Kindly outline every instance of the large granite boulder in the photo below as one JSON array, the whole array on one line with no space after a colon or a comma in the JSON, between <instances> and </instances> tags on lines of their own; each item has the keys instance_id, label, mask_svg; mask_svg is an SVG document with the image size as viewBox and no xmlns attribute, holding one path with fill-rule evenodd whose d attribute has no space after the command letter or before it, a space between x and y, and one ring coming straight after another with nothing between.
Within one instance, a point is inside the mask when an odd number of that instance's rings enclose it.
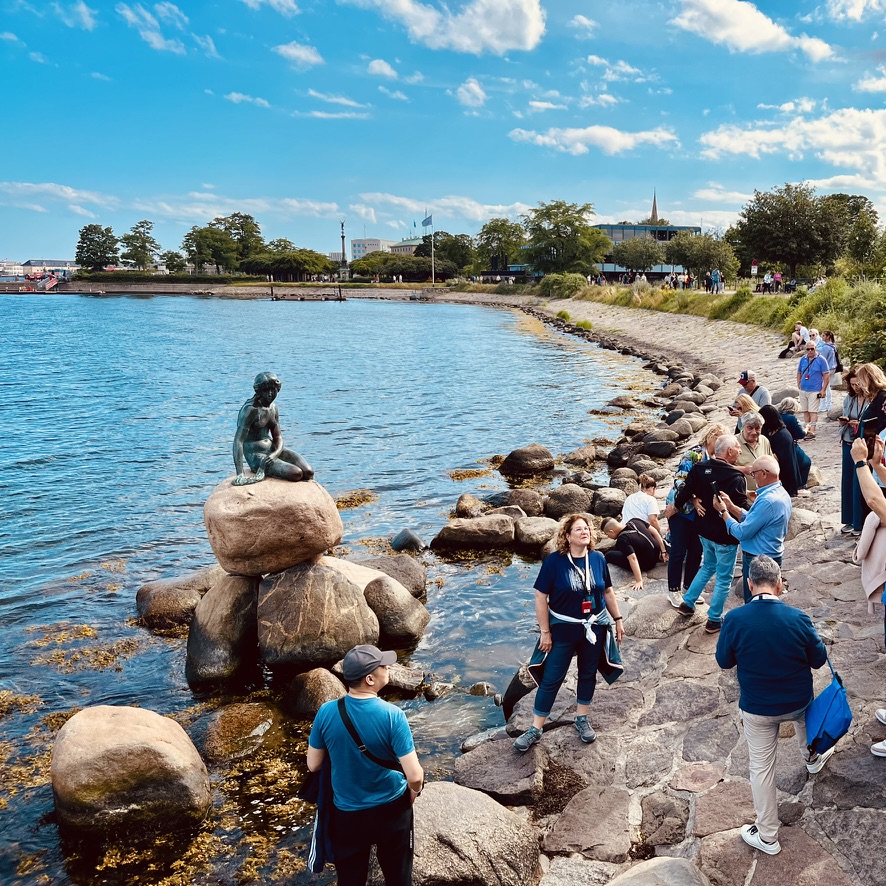
<instances>
[{"instance_id":1,"label":"large granite boulder","mask_svg":"<svg viewBox=\"0 0 886 886\"><path fill-rule=\"evenodd\" d=\"M400 583L385 574L368 583L364 590L364 596L371 610L375 613L379 624L380 642L389 647L401 648L415 645L421 638L430 620L430 614L423 604L409 593Z\"/></svg>"},{"instance_id":2,"label":"large granite boulder","mask_svg":"<svg viewBox=\"0 0 886 886\"><path fill-rule=\"evenodd\" d=\"M468 493L464 493L457 499L455 510L455 516L458 518L472 518L480 516L488 510L488 505L480 499L472 494Z\"/></svg>"},{"instance_id":3,"label":"large granite boulder","mask_svg":"<svg viewBox=\"0 0 886 886\"><path fill-rule=\"evenodd\" d=\"M527 516L539 516L543 514L543 496L534 489L519 488L497 492L487 496L483 500L486 504L493 508L511 505L520 507Z\"/></svg>"},{"instance_id":4,"label":"large granite boulder","mask_svg":"<svg viewBox=\"0 0 886 886\"><path fill-rule=\"evenodd\" d=\"M597 455L596 447L592 444L588 444L582 446L563 456L563 460L566 464L582 466L589 466L596 460Z\"/></svg>"},{"instance_id":5,"label":"large granite boulder","mask_svg":"<svg viewBox=\"0 0 886 886\"><path fill-rule=\"evenodd\" d=\"M558 521L547 517L524 517L515 522L515 539L518 547L536 552L556 534L558 527Z\"/></svg>"},{"instance_id":6,"label":"large granite boulder","mask_svg":"<svg viewBox=\"0 0 886 886\"><path fill-rule=\"evenodd\" d=\"M284 726L283 718L277 708L262 702L228 704L214 715L207 726L204 753L210 764L223 764L246 758L267 750L281 748L288 740Z\"/></svg>"},{"instance_id":7,"label":"large granite boulder","mask_svg":"<svg viewBox=\"0 0 886 886\"><path fill-rule=\"evenodd\" d=\"M259 575L280 572L324 552L339 543L344 530L334 501L327 491L315 481L289 482L273 478L268 478L258 483L245 486L233 486L230 478L217 486L204 504L204 519L209 540L217 559L227 572L246 575Z\"/></svg>"},{"instance_id":8,"label":"large granite boulder","mask_svg":"<svg viewBox=\"0 0 886 886\"><path fill-rule=\"evenodd\" d=\"M559 520L569 514L576 513L587 513L591 505L592 495L586 488L573 484L565 484L551 490L544 504L545 516L555 520Z\"/></svg>"},{"instance_id":9,"label":"large granite boulder","mask_svg":"<svg viewBox=\"0 0 886 886\"><path fill-rule=\"evenodd\" d=\"M393 578L406 588L414 597L420 598L426 595L427 575L427 568L417 559L407 554L400 554L396 555L384 555L364 561L360 564L379 571Z\"/></svg>"},{"instance_id":10,"label":"large granite boulder","mask_svg":"<svg viewBox=\"0 0 886 886\"><path fill-rule=\"evenodd\" d=\"M515 753L512 740L507 735L503 740L494 740L485 742L469 753L457 758L455 765L455 782L460 785L481 791L501 803L512 806L533 804L540 796L543 789L543 779L548 760L547 754L541 745L537 745L524 754Z\"/></svg>"},{"instance_id":11,"label":"large granite boulder","mask_svg":"<svg viewBox=\"0 0 886 886\"><path fill-rule=\"evenodd\" d=\"M285 710L293 719L313 720L319 709L325 702L343 697L346 693L344 685L340 679L325 668L316 668L295 676L285 691L282 703Z\"/></svg>"},{"instance_id":12,"label":"large granite boulder","mask_svg":"<svg viewBox=\"0 0 886 886\"><path fill-rule=\"evenodd\" d=\"M513 450L504 460L498 469L503 476L524 477L533 476L539 474L552 472L554 468L554 461L552 453L545 447L538 443L533 443L524 447Z\"/></svg>"},{"instance_id":13,"label":"large granite boulder","mask_svg":"<svg viewBox=\"0 0 886 886\"><path fill-rule=\"evenodd\" d=\"M599 860L617 863L626 861L631 848L632 829L629 820L630 793L626 789L591 785L573 796L556 822L552 830L544 839L543 845L546 852L560 853L577 852Z\"/></svg>"},{"instance_id":14,"label":"large granite boulder","mask_svg":"<svg viewBox=\"0 0 886 886\"><path fill-rule=\"evenodd\" d=\"M400 552L411 551L417 553L424 551L427 547L421 538L414 530L406 528L397 533L391 540L390 545L395 552Z\"/></svg>"},{"instance_id":15,"label":"large granite boulder","mask_svg":"<svg viewBox=\"0 0 886 886\"><path fill-rule=\"evenodd\" d=\"M147 583L138 590L136 597L137 613L142 624L150 630L167 630L180 626L189 624L200 599L217 580L226 574L220 566L212 566L178 578L163 579Z\"/></svg>"},{"instance_id":16,"label":"large granite boulder","mask_svg":"<svg viewBox=\"0 0 886 886\"><path fill-rule=\"evenodd\" d=\"M514 519L504 515L486 515L472 519L454 519L444 526L431 543L431 549L436 550L443 549L464 550L504 548L510 547L514 541Z\"/></svg>"},{"instance_id":17,"label":"large granite boulder","mask_svg":"<svg viewBox=\"0 0 886 886\"><path fill-rule=\"evenodd\" d=\"M541 874L537 841L534 830L528 822L482 793L448 782L429 783L415 804L415 848L413 886L465 886L469 884L488 886L536 886Z\"/></svg>"},{"instance_id":18,"label":"large granite boulder","mask_svg":"<svg viewBox=\"0 0 886 886\"><path fill-rule=\"evenodd\" d=\"M616 517L620 514L627 496L622 490L611 487L606 487L598 490L594 493L591 510L594 515L602 517L612 516Z\"/></svg>"},{"instance_id":19,"label":"large granite boulder","mask_svg":"<svg viewBox=\"0 0 886 886\"><path fill-rule=\"evenodd\" d=\"M249 576L230 576L223 573L223 577L210 588L197 606L189 630L186 663L186 679L191 686L228 680L234 678L245 668L256 665L258 656L257 637L257 598L259 578Z\"/></svg>"},{"instance_id":20,"label":"large granite boulder","mask_svg":"<svg viewBox=\"0 0 886 886\"><path fill-rule=\"evenodd\" d=\"M712 886L711 882L689 859L672 857L658 857L640 863L631 867L620 875L609 881L609 886ZM783 882L796 882L783 880L773 880L772 883Z\"/></svg>"},{"instance_id":21,"label":"large granite boulder","mask_svg":"<svg viewBox=\"0 0 886 886\"><path fill-rule=\"evenodd\" d=\"M100 705L82 710L69 719L58 733L52 751L51 779L57 815L62 824L81 831L100 831L141 828L168 831L201 821L211 806L209 777L203 761L182 727L173 720L143 708Z\"/></svg>"},{"instance_id":22,"label":"large granite boulder","mask_svg":"<svg viewBox=\"0 0 886 886\"><path fill-rule=\"evenodd\" d=\"M268 576L261 583L258 600L258 629L259 645L262 656L269 665L291 665L300 667L329 666L342 658L349 649L360 644L377 644L379 637L378 620L367 603L361 588L343 572L323 562L301 563L285 571Z\"/></svg>"}]
</instances>

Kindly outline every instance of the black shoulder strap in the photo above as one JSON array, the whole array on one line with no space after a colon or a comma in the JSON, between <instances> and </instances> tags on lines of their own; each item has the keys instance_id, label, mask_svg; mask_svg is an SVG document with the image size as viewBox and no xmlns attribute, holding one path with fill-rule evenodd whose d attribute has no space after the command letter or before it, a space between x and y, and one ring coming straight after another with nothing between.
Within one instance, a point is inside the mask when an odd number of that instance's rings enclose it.
<instances>
[{"instance_id":1,"label":"black shoulder strap","mask_svg":"<svg viewBox=\"0 0 886 886\"><path fill-rule=\"evenodd\" d=\"M342 720L348 732L362 754L379 766L394 771L403 773L402 766L399 761L385 761L372 754L365 745L359 735L346 709L345 698L343 697L339 699L337 706Z\"/></svg>"}]
</instances>

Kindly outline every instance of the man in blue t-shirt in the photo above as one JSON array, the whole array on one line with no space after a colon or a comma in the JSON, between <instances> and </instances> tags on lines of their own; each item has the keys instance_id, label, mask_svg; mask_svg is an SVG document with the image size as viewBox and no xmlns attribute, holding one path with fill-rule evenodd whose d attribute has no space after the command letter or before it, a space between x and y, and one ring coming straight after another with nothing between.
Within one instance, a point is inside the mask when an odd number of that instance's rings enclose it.
<instances>
[{"instance_id":1,"label":"man in blue t-shirt","mask_svg":"<svg viewBox=\"0 0 886 886\"><path fill-rule=\"evenodd\" d=\"M806 431L807 438L816 436L816 425L822 399L826 396L830 377L830 372L827 361L824 357L817 353L817 346L810 341L805 347L805 353L799 360L797 370L797 385L800 391L800 406L804 413L805 420L807 424Z\"/></svg>"},{"instance_id":2,"label":"man in blue t-shirt","mask_svg":"<svg viewBox=\"0 0 886 886\"><path fill-rule=\"evenodd\" d=\"M750 779L757 823L741 827L741 837L750 845L772 856L781 851L778 836L779 825L775 770L780 723L791 722L809 774L818 773L833 753L833 747L821 754L808 754L805 713L813 697L812 669L822 668L828 658L825 647L807 614L782 602L783 585L779 567L771 557L763 555L753 558L749 571L751 602L728 613L723 623L716 650L717 664L724 669L736 667L740 692L739 703L744 733L748 744Z\"/></svg>"},{"instance_id":3,"label":"man in blue t-shirt","mask_svg":"<svg viewBox=\"0 0 886 886\"><path fill-rule=\"evenodd\" d=\"M327 702L319 709L310 734L307 756L308 770L317 772L329 753L334 803L331 826L332 848L339 886L366 886L370 852L373 845L387 886L411 886L413 857L413 801L422 791L424 774L416 753L410 729L403 711L377 696L388 682L388 667L397 661L396 651L383 652L373 645L359 645L348 651L343 662L343 674L349 690L343 700L346 713L369 754L397 768L387 768L362 751L346 726L337 701Z\"/></svg>"}]
</instances>

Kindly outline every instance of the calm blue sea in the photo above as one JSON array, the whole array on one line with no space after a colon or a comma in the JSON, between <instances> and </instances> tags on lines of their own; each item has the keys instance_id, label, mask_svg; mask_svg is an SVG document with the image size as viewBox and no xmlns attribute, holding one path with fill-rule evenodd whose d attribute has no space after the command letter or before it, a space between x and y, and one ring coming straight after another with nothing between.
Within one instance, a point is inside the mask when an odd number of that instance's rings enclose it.
<instances>
[{"instance_id":1,"label":"calm blue sea","mask_svg":"<svg viewBox=\"0 0 886 886\"><path fill-rule=\"evenodd\" d=\"M519 312L467 306L351 299L345 302L281 302L138 296L0 295L0 689L38 697L31 710L13 710L0 720L0 883L154 883L162 878L141 869L116 876L71 862L71 850L60 845L47 784L14 792L10 765L38 766L52 739L43 717L98 703L139 704L165 714L188 712L198 703L184 681L184 640L157 638L132 625L137 587L154 578L179 574L213 562L202 523L202 504L215 485L232 473L231 444L237 414L258 371L273 370L284 382L278 402L285 443L303 454L331 494L369 487L379 500L343 514L346 546L355 559L373 555L372 542L410 526L429 542L464 491L482 495L507 487L497 474L455 483L448 470L483 467L478 460L536 440L562 454L597 436L617 436L624 418L605 419L587 414L629 388L648 391L654 383L634 360L550 331ZM421 755L445 778L462 737L503 721L490 699L467 696L461 689L484 679L503 689L532 644L532 584L537 564L515 558L462 565L440 561L428 553L430 628L411 660L460 689L434 704L416 700L406 705ZM98 670L76 653L98 647L119 652L108 669ZM235 862L213 881L236 883Z\"/></svg>"}]
</instances>

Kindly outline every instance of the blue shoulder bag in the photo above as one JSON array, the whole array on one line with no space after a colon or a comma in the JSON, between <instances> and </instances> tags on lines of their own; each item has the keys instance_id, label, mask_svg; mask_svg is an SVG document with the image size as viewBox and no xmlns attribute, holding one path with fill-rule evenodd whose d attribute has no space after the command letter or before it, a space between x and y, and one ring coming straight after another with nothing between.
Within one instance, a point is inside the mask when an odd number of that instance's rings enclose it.
<instances>
[{"instance_id":1,"label":"blue shoulder bag","mask_svg":"<svg viewBox=\"0 0 886 886\"><path fill-rule=\"evenodd\" d=\"M806 711L807 744L811 753L821 754L834 746L841 737L847 733L852 722L853 716L847 698L846 690L840 677L834 670L828 657L828 664L833 675L831 683L813 699Z\"/></svg>"}]
</instances>

